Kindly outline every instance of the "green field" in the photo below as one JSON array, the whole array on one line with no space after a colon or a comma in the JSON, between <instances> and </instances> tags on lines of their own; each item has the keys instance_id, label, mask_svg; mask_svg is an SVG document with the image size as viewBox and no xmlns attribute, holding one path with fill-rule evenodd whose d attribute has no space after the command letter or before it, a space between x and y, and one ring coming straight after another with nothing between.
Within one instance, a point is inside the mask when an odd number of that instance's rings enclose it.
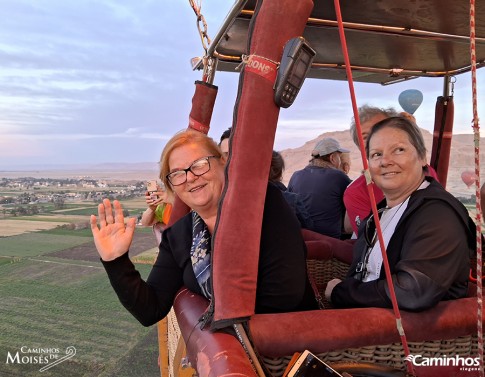
<instances>
[{"instance_id":1,"label":"green field","mask_svg":"<svg viewBox=\"0 0 485 377\"><path fill-rule=\"evenodd\" d=\"M97 206L92 206L94 207L82 208L75 208L67 210L65 209L63 210L53 211L53 213L57 213L65 215L82 215L89 216L93 214L97 215ZM134 208L126 208L128 211L130 216L135 216L141 213L143 213L146 208L142 208L136 207Z\"/></svg>"},{"instance_id":2,"label":"green field","mask_svg":"<svg viewBox=\"0 0 485 377\"><path fill-rule=\"evenodd\" d=\"M123 307L114 293L99 259L83 259L83 254L77 259L53 253L82 249L95 253L90 229L77 230L62 228L0 238L0 376L32 377L37 376L56 377L99 376L104 377L161 376L157 365L158 352L157 333L156 325L147 329L138 323ZM76 353L72 358L42 372L38 370L46 364L18 363L6 363L8 354L13 355L20 351L20 357L30 355L21 352L21 347L57 349L59 358L66 355L66 347L75 347ZM137 268L145 278L152 266L138 263ZM136 231L150 238L151 229L140 228Z\"/></svg>"},{"instance_id":3,"label":"green field","mask_svg":"<svg viewBox=\"0 0 485 377\"><path fill-rule=\"evenodd\" d=\"M86 237L67 234L66 235L58 234L50 234L45 231L41 232L35 232L22 234L22 235L0 238L0 256L27 257L41 255L45 253L62 250L92 241Z\"/></svg>"},{"instance_id":4,"label":"green field","mask_svg":"<svg viewBox=\"0 0 485 377\"><path fill-rule=\"evenodd\" d=\"M13 221L27 220L30 221L40 221L61 222L67 222L71 221L75 223L76 219L57 216L55 214L51 213L47 213L45 214L40 215L42 216L33 215L29 216L25 216L7 217L6 219Z\"/></svg>"},{"instance_id":5,"label":"green field","mask_svg":"<svg viewBox=\"0 0 485 377\"><path fill-rule=\"evenodd\" d=\"M80 229L78 230L62 228L55 228L50 230L46 230L41 233L45 234L56 235L66 236L87 237L92 238L91 228Z\"/></svg>"},{"instance_id":6,"label":"green field","mask_svg":"<svg viewBox=\"0 0 485 377\"><path fill-rule=\"evenodd\" d=\"M156 328L148 329L143 327L122 307L112 289L102 267L92 268L81 265L48 264L31 260L24 260L14 263L0 265L0 294L2 298L0 330L0 354L4 359L0 365L0 376L38 376L41 366L35 365L4 364L8 351L12 354L20 350L21 346L47 348L58 348L63 356L67 346L75 346L77 353L72 359L42 373L43 376L114 376L117 365L134 353L138 354L138 343L143 343L144 339L156 332ZM152 351L143 356L143 369L152 374L138 374L140 375L157 376L157 342L153 340ZM138 265L138 269L145 277L151 266ZM124 375L137 375L132 369Z\"/></svg>"},{"instance_id":7,"label":"green field","mask_svg":"<svg viewBox=\"0 0 485 377\"><path fill-rule=\"evenodd\" d=\"M57 211L53 211L53 213L61 213L65 215L84 215L89 216L92 214L96 214L97 216L97 206L91 206L93 207L83 208L77 208L66 210Z\"/></svg>"}]
</instances>

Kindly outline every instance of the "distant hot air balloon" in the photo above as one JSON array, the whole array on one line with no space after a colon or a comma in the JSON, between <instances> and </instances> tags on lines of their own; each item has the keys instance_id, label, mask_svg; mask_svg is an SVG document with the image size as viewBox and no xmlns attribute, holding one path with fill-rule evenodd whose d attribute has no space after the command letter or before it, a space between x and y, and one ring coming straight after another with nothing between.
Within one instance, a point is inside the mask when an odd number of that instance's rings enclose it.
<instances>
[{"instance_id":1,"label":"distant hot air balloon","mask_svg":"<svg viewBox=\"0 0 485 377\"><path fill-rule=\"evenodd\" d=\"M423 95L421 91L414 89L409 89L401 92L398 99L401 106L407 113L413 114L418 109L421 104L423 100Z\"/></svg>"},{"instance_id":2,"label":"distant hot air balloon","mask_svg":"<svg viewBox=\"0 0 485 377\"><path fill-rule=\"evenodd\" d=\"M475 182L476 178L475 172L467 170L469 171L463 171L461 175L462 181L469 187Z\"/></svg>"}]
</instances>

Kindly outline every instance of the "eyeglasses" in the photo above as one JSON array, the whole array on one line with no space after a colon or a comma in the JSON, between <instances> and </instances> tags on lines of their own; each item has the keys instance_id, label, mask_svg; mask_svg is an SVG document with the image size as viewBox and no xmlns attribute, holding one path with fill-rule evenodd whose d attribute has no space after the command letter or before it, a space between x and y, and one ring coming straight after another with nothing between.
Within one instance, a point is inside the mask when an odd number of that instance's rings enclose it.
<instances>
[{"instance_id":1,"label":"eyeglasses","mask_svg":"<svg viewBox=\"0 0 485 377\"><path fill-rule=\"evenodd\" d=\"M377 239L377 235L374 217L373 212L367 220L364 231L364 236L367 246L367 248L361 260L357 265L355 270L357 274L356 277L357 279L361 280L365 279L368 274L367 266L371 252L375 244ZM377 211L380 219L382 213L386 210L386 208L382 208Z\"/></svg>"},{"instance_id":2,"label":"eyeglasses","mask_svg":"<svg viewBox=\"0 0 485 377\"><path fill-rule=\"evenodd\" d=\"M193 175L197 176L201 176L206 173L211 169L209 160L212 158L220 158L216 156L208 156L199 159L195 161L187 168L174 171L168 174L166 177L170 183L174 186L178 186L184 184L187 180L187 173L190 171Z\"/></svg>"},{"instance_id":3,"label":"eyeglasses","mask_svg":"<svg viewBox=\"0 0 485 377\"><path fill-rule=\"evenodd\" d=\"M369 217L366 223L365 228L364 235L366 243L368 247L368 248L372 248L375 244L377 239L376 224L375 226L374 214L372 213ZM380 208L377 212L380 219L382 213L386 210L388 209L386 208Z\"/></svg>"}]
</instances>

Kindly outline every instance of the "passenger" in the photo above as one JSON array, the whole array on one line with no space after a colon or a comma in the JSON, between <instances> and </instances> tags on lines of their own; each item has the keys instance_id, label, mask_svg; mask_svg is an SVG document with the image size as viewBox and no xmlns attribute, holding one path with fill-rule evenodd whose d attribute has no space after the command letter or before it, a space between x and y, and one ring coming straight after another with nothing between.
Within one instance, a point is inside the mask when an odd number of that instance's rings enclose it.
<instances>
[{"instance_id":1,"label":"passenger","mask_svg":"<svg viewBox=\"0 0 485 377\"><path fill-rule=\"evenodd\" d=\"M146 191L145 199L148 207L142 215L141 221L141 225L146 226L150 226L153 228L153 232L157 240L157 245L160 245L162 233L168 223L171 214L173 201L163 185L163 187L157 184L158 191L151 193Z\"/></svg>"},{"instance_id":2,"label":"passenger","mask_svg":"<svg viewBox=\"0 0 485 377\"><path fill-rule=\"evenodd\" d=\"M399 307L406 310L419 311L432 307L442 300L456 299L466 296L471 253L474 248L475 227L465 207L433 178L426 176L426 151L422 134L417 126L403 117L390 117L376 124L369 133L366 146L370 172L375 184L383 191L385 198L379 205L380 221L396 296ZM334 279L328 283L325 294L335 307L391 307L388 284L385 278L381 249L377 239L373 215L369 215L360 228L358 239L354 246L353 262L345 280Z\"/></svg>"},{"instance_id":3,"label":"passenger","mask_svg":"<svg viewBox=\"0 0 485 377\"><path fill-rule=\"evenodd\" d=\"M231 134L232 128L231 126L230 128L229 128L223 132L220 138L219 146L225 159L227 160L229 153L229 139Z\"/></svg>"},{"instance_id":4,"label":"passenger","mask_svg":"<svg viewBox=\"0 0 485 377\"><path fill-rule=\"evenodd\" d=\"M128 255L128 250L133 238L135 219L129 219L125 227L121 204L114 200L114 212L108 199L98 206L99 229L96 216L92 215L90 221L96 247L111 283L121 302L129 312L145 326L152 325L166 316L171 308L178 290L183 286L209 299L212 295L211 274L211 236L214 232L219 202L223 188L225 159L216 143L207 136L195 131L185 131L175 135L165 146L161 159L161 178L168 190L174 193L193 210L163 232L158 257L146 282L140 277ZM255 309L256 313L293 311L316 308L316 301L306 273L306 251L298 221L284 201L279 190L268 183L262 226L258 282ZM244 250L240 250L239 258L244 258Z\"/></svg>"},{"instance_id":5,"label":"passenger","mask_svg":"<svg viewBox=\"0 0 485 377\"><path fill-rule=\"evenodd\" d=\"M276 151L273 151L269 177L270 182L281 190L283 196L297 217L300 223L302 228L309 229L313 229L313 221L310 216L308 208L297 193L289 192L282 181L283 175L283 171L285 167L284 159L280 153Z\"/></svg>"},{"instance_id":6,"label":"passenger","mask_svg":"<svg viewBox=\"0 0 485 377\"><path fill-rule=\"evenodd\" d=\"M365 176L361 175L351 183L344 193L343 199L347 213L345 213L355 235L357 235L358 230L361 220L368 216L371 210L371 206ZM367 105L363 105L358 110L359 117L364 145L373 126L380 121L389 117L393 117L399 115L394 108L383 109ZM356 145L360 149L356 124L355 118L353 117L350 128L350 132L353 140ZM376 203L380 202L384 197L382 192L373 182L372 184Z\"/></svg>"},{"instance_id":7,"label":"passenger","mask_svg":"<svg viewBox=\"0 0 485 377\"><path fill-rule=\"evenodd\" d=\"M348 239L352 238L353 232L353 230L349 220L347 212L345 212L344 220L343 223L341 239ZM345 174L349 175L350 170L351 166L350 152L346 153L342 153L341 156L341 163L339 169L342 170Z\"/></svg>"},{"instance_id":8,"label":"passenger","mask_svg":"<svg viewBox=\"0 0 485 377\"><path fill-rule=\"evenodd\" d=\"M411 114L407 112L401 112L400 111L399 116L401 116L407 119L411 122L415 124L417 124L416 122L416 118Z\"/></svg>"},{"instance_id":9,"label":"passenger","mask_svg":"<svg viewBox=\"0 0 485 377\"><path fill-rule=\"evenodd\" d=\"M348 175L350 171L351 166L350 153L348 152L346 152L341 154L341 162L339 168L341 170L346 174Z\"/></svg>"},{"instance_id":10,"label":"passenger","mask_svg":"<svg viewBox=\"0 0 485 377\"><path fill-rule=\"evenodd\" d=\"M279 152L273 150L272 155L271 166L270 164L269 180L273 185L277 187L283 192L287 191L287 187L282 183L283 176L283 172L285 168L285 164L284 160L282 156Z\"/></svg>"},{"instance_id":11,"label":"passenger","mask_svg":"<svg viewBox=\"0 0 485 377\"><path fill-rule=\"evenodd\" d=\"M351 183L345 191L343 198L347 213L346 215L354 232L356 236L361 220L368 216L371 211L371 204L367 187L365 176L361 175ZM413 121L412 124L416 123L413 116L408 113L397 113L395 109L391 108L383 109L366 105L364 105L358 109L363 139L365 144L369 133L371 132L373 126L380 121L387 118L402 115ZM371 183L377 204L385 197L382 191L373 183ZM360 149L358 138L355 119L353 119L350 130L354 142ZM436 172L430 167L428 167L429 174L437 179Z\"/></svg>"},{"instance_id":12,"label":"passenger","mask_svg":"<svg viewBox=\"0 0 485 377\"><path fill-rule=\"evenodd\" d=\"M336 238L341 238L343 220L345 212L342 196L350 181L349 177L339 169L340 163L340 155L349 151L340 147L338 141L332 138L325 138L319 141L312 152L312 158L308 166L301 170L295 172L292 176L288 186L288 191L298 193L307 207L314 225L312 230L321 234Z\"/></svg>"}]
</instances>

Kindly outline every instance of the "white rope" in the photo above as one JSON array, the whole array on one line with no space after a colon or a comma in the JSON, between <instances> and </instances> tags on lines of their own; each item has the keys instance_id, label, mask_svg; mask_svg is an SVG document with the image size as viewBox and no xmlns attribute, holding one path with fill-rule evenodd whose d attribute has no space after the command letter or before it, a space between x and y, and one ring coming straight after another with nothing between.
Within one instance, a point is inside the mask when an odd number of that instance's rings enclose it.
<instances>
[{"instance_id":1,"label":"white rope","mask_svg":"<svg viewBox=\"0 0 485 377\"><path fill-rule=\"evenodd\" d=\"M470 43L472 90L473 120L475 159L475 167L476 205L476 217L475 221L476 227L477 266L477 314L478 350L480 362L480 376L484 377L484 370L483 359L484 355L483 338L483 319L482 302L483 298L482 281L482 238L481 234L482 214L480 199L480 137L478 111L476 69L475 12L475 0L470 0Z\"/></svg>"}]
</instances>

